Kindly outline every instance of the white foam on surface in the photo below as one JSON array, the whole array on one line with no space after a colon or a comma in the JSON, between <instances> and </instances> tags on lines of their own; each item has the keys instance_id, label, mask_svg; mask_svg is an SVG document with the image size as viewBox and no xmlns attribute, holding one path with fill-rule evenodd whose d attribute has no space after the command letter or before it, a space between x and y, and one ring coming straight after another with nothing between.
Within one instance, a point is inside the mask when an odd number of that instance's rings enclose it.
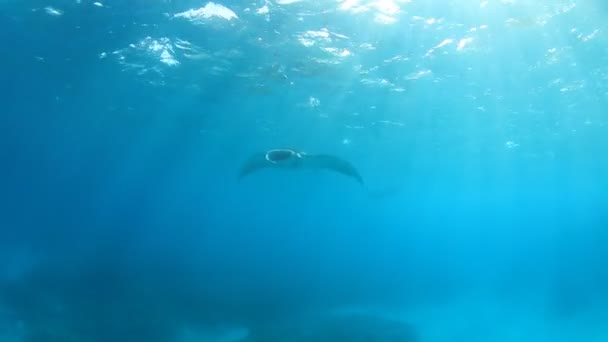
<instances>
[{"instance_id":1,"label":"white foam on surface","mask_svg":"<svg viewBox=\"0 0 608 342\"><path fill-rule=\"evenodd\" d=\"M53 16L60 16L64 14L64 13L62 10L55 8L51 6L48 6L44 8L44 9L47 14Z\"/></svg>"},{"instance_id":2,"label":"white foam on surface","mask_svg":"<svg viewBox=\"0 0 608 342\"><path fill-rule=\"evenodd\" d=\"M302 1L303 0L277 0L276 3L280 5L287 5L295 3Z\"/></svg>"},{"instance_id":3,"label":"white foam on surface","mask_svg":"<svg viewBox=\"0 0 608 342\"><path fill-rule=\"evenodd\" d=\"M220 4L217 4L213 2L208 2L205 6L198 9L191 9L174 15L175 18L184 18L193 21L203 21L215 17L227 20L238 19L238 17L236 13L230 9Z\"/></svg>"}]
</instances>

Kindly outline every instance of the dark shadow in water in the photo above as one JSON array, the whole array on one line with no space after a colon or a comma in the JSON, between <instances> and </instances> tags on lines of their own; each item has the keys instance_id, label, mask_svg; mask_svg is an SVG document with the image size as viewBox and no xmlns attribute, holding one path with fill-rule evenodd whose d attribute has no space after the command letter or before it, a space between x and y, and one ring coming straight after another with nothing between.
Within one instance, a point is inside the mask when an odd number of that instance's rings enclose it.
<instances>
[{"instance_id":1,"label":"dark shadow in water","mask_svg":"<svg viewBox=\"0 0 608 342\"><path fill-rule=\"evenodd\" d=\"M122 249L114 247L99 250L89 255L73 253L45 260L20 277L0 282L0 305L14 321L23 322L24 342L73 341L100 342L104 341L155 342L175 341L176 336L185 328L205 330L232 325L251 328L255 332L248 341L280 341L279 336L290 341L416 341L412 329L409 325L380 317L350 315L318 317L329 307L346 303L348 298L335 300L337 288L328 288L329 295L313 294L304 288L292 288L291 282L279 285L246 279L257 274L232 274L236 269L210 269L209 265L203 265L199 274L196 263L186 261L186 255L179 256L177 252L161 251L141 253L126 246ZM304 312L311 312L310 316L300 319ZM361 297L354 293L352 298Z\"/></svg>"},{"instance_id":2,"label":"dark shadow in water","mask_svg":"<svg viewBox=\"0 0 608 342\"><path fill-rule=\"evenodd\" d=\"M336 341L363 342L371 341L380 342L415 342L419 340L414 327L404 322L370 314L342 314L338 315L325 315L321 317L314 317L292 322L276 322L272 326L254 327L245 342L280 342L284 341L297 342L332 342Z\"/></svg>"}]
</instances>

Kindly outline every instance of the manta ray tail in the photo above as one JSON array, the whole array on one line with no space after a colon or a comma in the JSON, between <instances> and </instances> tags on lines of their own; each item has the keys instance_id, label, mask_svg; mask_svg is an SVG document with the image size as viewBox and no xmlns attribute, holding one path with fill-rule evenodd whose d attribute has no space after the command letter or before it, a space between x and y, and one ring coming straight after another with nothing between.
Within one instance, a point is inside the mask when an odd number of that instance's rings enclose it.
<instances>
[{"instance_id":1,"label":"manta ray tail","mask_svg":"<svg viewBox=\"0 0 608 342\"><path fill-rule=\"evenodd\" d=\"M323 169L334 171L353 178L361 184L364 184L363 179L356 168L349 162L334 156L330 155L306 155L306 160L311 166Z\"/></svg>"}]
</instances>

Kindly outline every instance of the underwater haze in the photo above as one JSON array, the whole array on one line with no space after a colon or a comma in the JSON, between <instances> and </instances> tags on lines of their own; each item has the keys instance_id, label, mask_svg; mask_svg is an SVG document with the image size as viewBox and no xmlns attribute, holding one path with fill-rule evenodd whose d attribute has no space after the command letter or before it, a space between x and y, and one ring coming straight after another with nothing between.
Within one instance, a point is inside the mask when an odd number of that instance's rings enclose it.
<instances>
[{"instance_id":1,"label":"underwater haze","mask_svg":"<svg viewBox=\"0 0 608 342\"><path fill-rule=\"evenodd\" d=\"M0 62L0 342L321 342L342 341L413 342L608 342L608 4L603 0L271 0L207 2L203 0L0 0L1 45ZM238 177L253 159L255 172ZM310 168L302 166L319 155L325 156ZM291 153L263 154L281 148L294 149Z\"/></svg>"}]
</instances>

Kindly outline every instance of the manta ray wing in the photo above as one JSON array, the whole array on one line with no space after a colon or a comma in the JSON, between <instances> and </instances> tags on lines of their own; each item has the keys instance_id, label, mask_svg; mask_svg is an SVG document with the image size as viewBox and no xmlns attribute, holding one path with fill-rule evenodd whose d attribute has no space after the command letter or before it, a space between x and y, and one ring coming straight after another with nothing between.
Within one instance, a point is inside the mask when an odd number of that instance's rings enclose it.
<instances>
[{"instance_id":1,"label":"manta ray wing","mask_svg":"<svg viewBox=\"0 0 608 342\"><path fill-rule=\"evenodd\" d=\"M239 171L238 176L239 180L261 169L266 168L270 166L265 157L265 153L258 153L250 157L242 166Z\"/></svg>"},{"instance_id":2,"label":"manta ray wing","mask_svg":"<svg viewBox=\"0 0 608 342\"><path fill-rule=\"evenodd\" d=\"M334 171L353 178L362 185L364 183L362 178L358 171L352 164L347 161L331 155L305 155L306 160L307 164L313 167L330 170Z\"/></svg>"}]
</instances>

